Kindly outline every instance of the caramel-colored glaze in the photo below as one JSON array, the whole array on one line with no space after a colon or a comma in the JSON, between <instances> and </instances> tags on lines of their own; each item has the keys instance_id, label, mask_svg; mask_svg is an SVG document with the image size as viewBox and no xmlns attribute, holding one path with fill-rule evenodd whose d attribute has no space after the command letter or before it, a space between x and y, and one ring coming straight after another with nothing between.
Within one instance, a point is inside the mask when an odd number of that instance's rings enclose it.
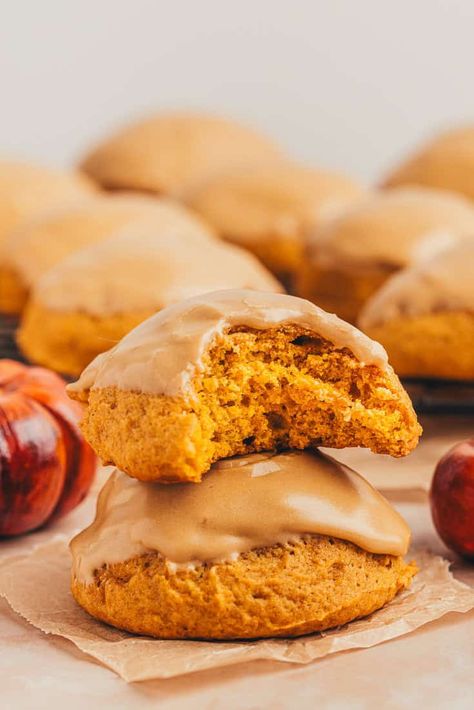
<instances>
[{"instance_id":1,"label":"caramel-colored glaze","mask_svg":"<svg viewBox=\"0 0 474 710\"><path fill-rule=\"evenodd\" d=\"M263 240L284 238L297 241L303 240L308 232L320 225L323 219L342 211L365 196L365 190L348 176L323 170L319 170L284 160L263 163L216 176L213 180L205 181L188 196L188 204L210 224L226 239L251 248Z\"/></svg>"},{"instance_id":2,"label":"caramel-colored glaze","mask_svg":"<svg viewBox=\"0 0 474 710\"><path fill-rule=\"evenodd\" d=\"M35 301L57 312L80 312L103 318L117 314L146 312L150 314L183 299L213 290L232 286L265 291L283 291L282 287L253 255L238 247L194 233L172 232L169 228L160 233L152 224L137 226L105 241L74 253L59 263L39 280L33 294Z\"/></svg>"},{"instance_id":3,"label":"caramel-colored glaze","mask_svg":"<svg viewBox=\"0 0 474 710\"><path fill-rule=\"evenodd\" d=\"M314 231L308 238L307 256L310 262L316 262L324 268L344 269L350 272L376 267L383 269L396 269L432 257L464 239L474 240L474 209L472 203L461 196L450 192L419 187L404 187L389 191L376 193L323 223L319 229Z\"/></svg>"},{"instance_id":4,"label":"caramel-colored glaze","mask_svg":"<svg viewBox=\"0 0 474 710\"><path fill-rule=\"evenodd\" d=\"M351 542L371 553L401 555L407 552L411 533L404 520L376 490L357 473L318 451L257 455L219 461L198 486L191 483L168 485L139 482L116 470L100 493L95 521L71 541L75 578L85 582L92 581L94 570L152 551L158 552L166 558L172 571L182 565L229 561L250 550L292 541L306 535L319 534Z\"/></svg>"},{"instance_id":5,"label":"caramel-colored glaze","mask_svg":"<svg viewBox=\"0 0 474 710\"><path fill-rule=\"evenodd\" d=\"M464 241L434 257L405 269L392 277L372 298L366 305L360 317L360 324L363 329L379 325L401 317L410 317L442 312L474 312L474 239Z\"/></svg>"},{"instance_id":6,"label":"caramel-colored glaze","mask_svg":"<svg viewBox=\"0 0 474 710\"><path fill-rule=\"evenodd\" d=\"M174 396L183 394L192 389L192 377L201 365L203 355L219 335L232 327L243 326L258 329L274 328L289 323L300 326L334 343L336 347L346 347L363 363L376 365L383 369L387 369L387 355L382 346L366 336L354 327L305 300L293 296L240 289L229 289L194 297L168 307L145 321L127 335L112 349L98 356L84 371L78 381L68 386L68 391L81 392L89 389L116 386L122 389Z\"/></svg>"},{"instance_id":7,"label":"caramel-colored glaze","mask_svg":"<svg viewBox=\"0 0 474 710\"><path fill-rule=\"evenodd\" d=\"M89 197L78 204L57 209L24 224L8 237L5 246L6 251L5 262L27 288L31 288L43 276L52 269L86 248L100 245L123 232L131 240L147 234L151 241L153 236L166 237L170 243L180 245L180 240L195 241L204 244L215 237L213 232L196 216L185 208L171 200L128 193L119 193L114 195ZM55 294L56 307L60 308L64 296L71 296L78 286L62 284L62 290ZM82 277L84 281L93 281L94 273Z\"/></svg>"},{"instance_id":8,"label":"caramel-colored glaze","mask_svg":"<svg viewBox=\"0 0 474 710\"><path fill-rule=\"evenodd\" d=\"M78 173L60 171L43 166L26 163L0 160L0 256L2 261L9 256L9 249L5 242L9 235L23 223L36 218L60 207L71 206L78 202L92 196L95 192L95 188L89 180Z\"/></svg>"}]
</instances>

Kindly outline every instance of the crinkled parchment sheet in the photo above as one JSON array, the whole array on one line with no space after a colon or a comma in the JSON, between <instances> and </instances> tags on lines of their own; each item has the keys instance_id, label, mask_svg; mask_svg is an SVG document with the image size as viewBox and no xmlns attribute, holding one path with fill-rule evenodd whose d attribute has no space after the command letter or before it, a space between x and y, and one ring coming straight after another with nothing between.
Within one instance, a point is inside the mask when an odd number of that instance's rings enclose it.
<instances>
[{"instance_id":1,"label":"crinkled parchment sheet","mask_svg":"<svg viewBox=\"0 0 474 710\"><path fill-rule=\"evenodd\" d=\"M66 539L56 539L22 556L8 558L0 564L0 595L6 598L12 608L34 626L46 633L58 635L70 640L81 650L110 668L128 682L158 678L166 678L196 671L260 659L268 659L291 663L307 663L332 653L372 646L407 633L450 612L466 612L474 607L474 589L455 580L449 571L447 561L428 552L413 552L421 569L409 590L397 596L393 602L367 619L356 621L330 632L302 637L298 639L276 639L245 642L161 641L132 635L112 628L93 619L75 604L69 590L70 560Z\"/></svg>"}]
</instances>

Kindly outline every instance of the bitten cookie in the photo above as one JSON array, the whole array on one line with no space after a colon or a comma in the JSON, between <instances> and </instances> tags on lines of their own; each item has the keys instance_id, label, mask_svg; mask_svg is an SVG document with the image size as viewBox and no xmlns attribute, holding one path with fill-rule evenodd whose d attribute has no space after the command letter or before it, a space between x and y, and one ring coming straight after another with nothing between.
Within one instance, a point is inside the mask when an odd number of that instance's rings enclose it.
<instances>
[{"instance_id":1,"label":"bitten cookie","mask_svg":"<svg viewBox=\"0 0 474 710\"><path fill-rule=\"evenodd\" d=\"M380 453L403 456L415 447L421 431L410 401L389 364L384 349L355 328L302 299L284 295L230 289L192 298L167 308L141 324L112 349L100 355L68 389L69 395L86 403L83 433L102 459L143 480L199 481L214 461L230 456L264 450L294 448L322 445L332 447L363 446Z\"/></svg>"}]
</instances>

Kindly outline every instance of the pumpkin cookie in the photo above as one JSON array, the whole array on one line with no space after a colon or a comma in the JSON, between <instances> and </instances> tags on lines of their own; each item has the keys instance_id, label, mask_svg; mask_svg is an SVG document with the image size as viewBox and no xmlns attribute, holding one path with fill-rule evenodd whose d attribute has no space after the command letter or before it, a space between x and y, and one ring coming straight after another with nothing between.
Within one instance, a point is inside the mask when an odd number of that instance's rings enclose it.
<instances>
[{"instance_id":1,"label":"pumpkin cookie","mask_svg":"<svg viewBox=\"0 0 474 710\"><path fill-rule=\"evenodd\" d=\"M322 445L331 447L364 446L380 453L403 456L416 446L420 430L411 403L388 362L384 349L355 328L302 299L284 295L230 289L192 298L167 308L141 324L112 349L98 357L68 389L70 395L86 404L83 428L87 439L106 463L113 463L131 475L145 480L198 481L214 462L225 457L257 451Z\"/></svg>"},{"instance_id":2,"label":"pumpkin cookie","mask_svg":"<svg viewBox=\"0 0 474 710\"><path fill-rule=\"evenodd\" d=\"M455 191L469 198L474 200L474 126L470 125L450 130L436 136L390 173L383 183L383 187L390 188L402 185L418 185Z\"/></svg>"},{"instance_id":3,"label":"pumpkin cookie","mask_svg":"<svg viewBox=\"0 0 474 710\"><path fill-rule=\"evenodd\" d=\"M95 522L71 542L73 561L72 590L77 602L96 618L128 631L164 638L200 638L221 639L300 635L341 625L379 609L410 583L417 566L403 561L411 537L407 525L386 500L356 473L317 452L257 455L217 463L201 484L165 485L136 481L115 471L100 494Z\"/></svg>"},{"instance_id":4,"label":"pumpkin cookie","mask_svg":"<svg viewBox=\"0 0 474 710\"><path fill-rule=\"evenodd\" d=\"M387 192L377 193L335 217L328 220L308 237L306 252L297 281L297 294L351 322L356 322L358 314L365 303L388 278L401 268L432 255L463 238L474 238L474 208L470 202L453 193L425 188L400 188Z\"/></svg>"},{"instance_id":5,"label":"pumpkin cookie","mask_svg":"<svg viewBox=\"0 0 474 710\"><path fill-rule=\"evenodd\" d=\"M362 188L351 179L343 175L317 170L291 163L282 162L259 165L217 176L204 184L189 195L188 202L225 239L245 247L257 255L271 271L287 285L291 285L293 276L301 264L305 234L319 224L323 216L336 211L360 198L363 193Z\"/></svg>"},{"instance_id":6,"label":"pumpkin cookie","mask_svg":"<svg viewBox=\"0 0 474 710\"><path fill-rule=\"evenodd\" d=\"M85 173L107 189L122 189L175 195L180 195L201 182L223 171L234 167L276 158L280 154L273 142L249 128L232 121L211 115L184 112L180 113L162 113L130 125L97 146L83 161L81 167Z\"/></svg>"},{"instance_id":7,"label":"pumpkin cookie","mask_svg":"<svg viewBox=\"0 0 474 710\"><path fill-rule=\"evenodd\" d=\"M51 212L11 233L5 241L5 255L0 267L0 312L17 315L23 310L30 290L43 274L71 254L89 245L104 241L120 230L126 228L131 235L134 229L139 235L143 229L142 224L147 224L159 234L166 233L170 241L181 235L203 240L213 237L213 232L203 222L184 207L170 200L127 194L113 196L103 196L83 201L79 204Z\"/></svg>"},{"instance_id":8,"label":"pumpkin cookie","mask_svg":"<svg viewBox=\"0 0 474 710\"><path fill-rule=\"evenodd\" d=\"M3 252L3 242L6 236L22 222L35 217L40 214L67 203L81 199L93 194L94 190L92 184L84 177L79 174L57 171L46 167L22 163L0 161L0 246Z\"/></svg>"},{"instance_id":9,"label":"pumpkin cookie","mask_svg":"<svg viewBox=\"0 0 474 710\"><path fill-rule=\"evenodd\" d=\"M371 336L383 343L397 372L403 377L434 378L464 380L474 380L474 239L462 243L431 259L406 269L390 279L385 285L366 305L360 316L360 326Z\"/></svg>"},{"instance_id":10,"label":"pumpkin cookie","mask_svg":"<svg viewBox=\"0 0 474 710\"><path fill-rule=\"evenodd\" d=\"M282 287L252 255L236 247L205 237L194 229L187 236L182 223L171 219L169 227L158 230L151 221L147 226L137 224L122 235L75 253L52 269L36 284L20 324L17 341L29 359L69 375L77 376L91 360L117 342L137 325L163 308L184 298L224 287L246 288L267 291L281 291Z\"/></svg>"},{"instance_id":11,"label":"pumpkin cookie","mask_svg":"<svg viewBox=\"0 0 474 710\"><path fill-rule=\"evenodd\" d=\"M91 183L83 176L79 174L56 171L52 169L29 164L0 161L0 310L16 313L16 307L10 308L10 299L8 295L10 280L10 272L6 265L9 255L14 233L22 224L46 214L51 210L76 203L92 196L95 191ZM5 308L1 307L2 300Z\"/></svg>"}]
</instances>

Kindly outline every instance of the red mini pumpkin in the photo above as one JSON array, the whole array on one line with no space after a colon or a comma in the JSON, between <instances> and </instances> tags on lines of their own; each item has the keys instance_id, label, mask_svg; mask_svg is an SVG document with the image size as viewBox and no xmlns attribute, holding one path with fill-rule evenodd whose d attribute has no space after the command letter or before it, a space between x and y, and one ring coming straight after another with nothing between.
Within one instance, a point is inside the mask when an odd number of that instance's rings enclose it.
<instances>
[{"instance_id":1,"label":"red mini pumpkin","mask_svg":"<svg viewBox=\"0 0 474 710\"><path fill-rule=\"evenodd\" d=\"M73 509L85 496L91 484L96 466L96 457L81 435L78 424L81 416L81 408L66 395L64 382L58 375L44 368L27 366L11 360L0 360L0 535L9 536L20 534L38 528L50 520L61 516Z\"/></svg>"}]
</instances>

